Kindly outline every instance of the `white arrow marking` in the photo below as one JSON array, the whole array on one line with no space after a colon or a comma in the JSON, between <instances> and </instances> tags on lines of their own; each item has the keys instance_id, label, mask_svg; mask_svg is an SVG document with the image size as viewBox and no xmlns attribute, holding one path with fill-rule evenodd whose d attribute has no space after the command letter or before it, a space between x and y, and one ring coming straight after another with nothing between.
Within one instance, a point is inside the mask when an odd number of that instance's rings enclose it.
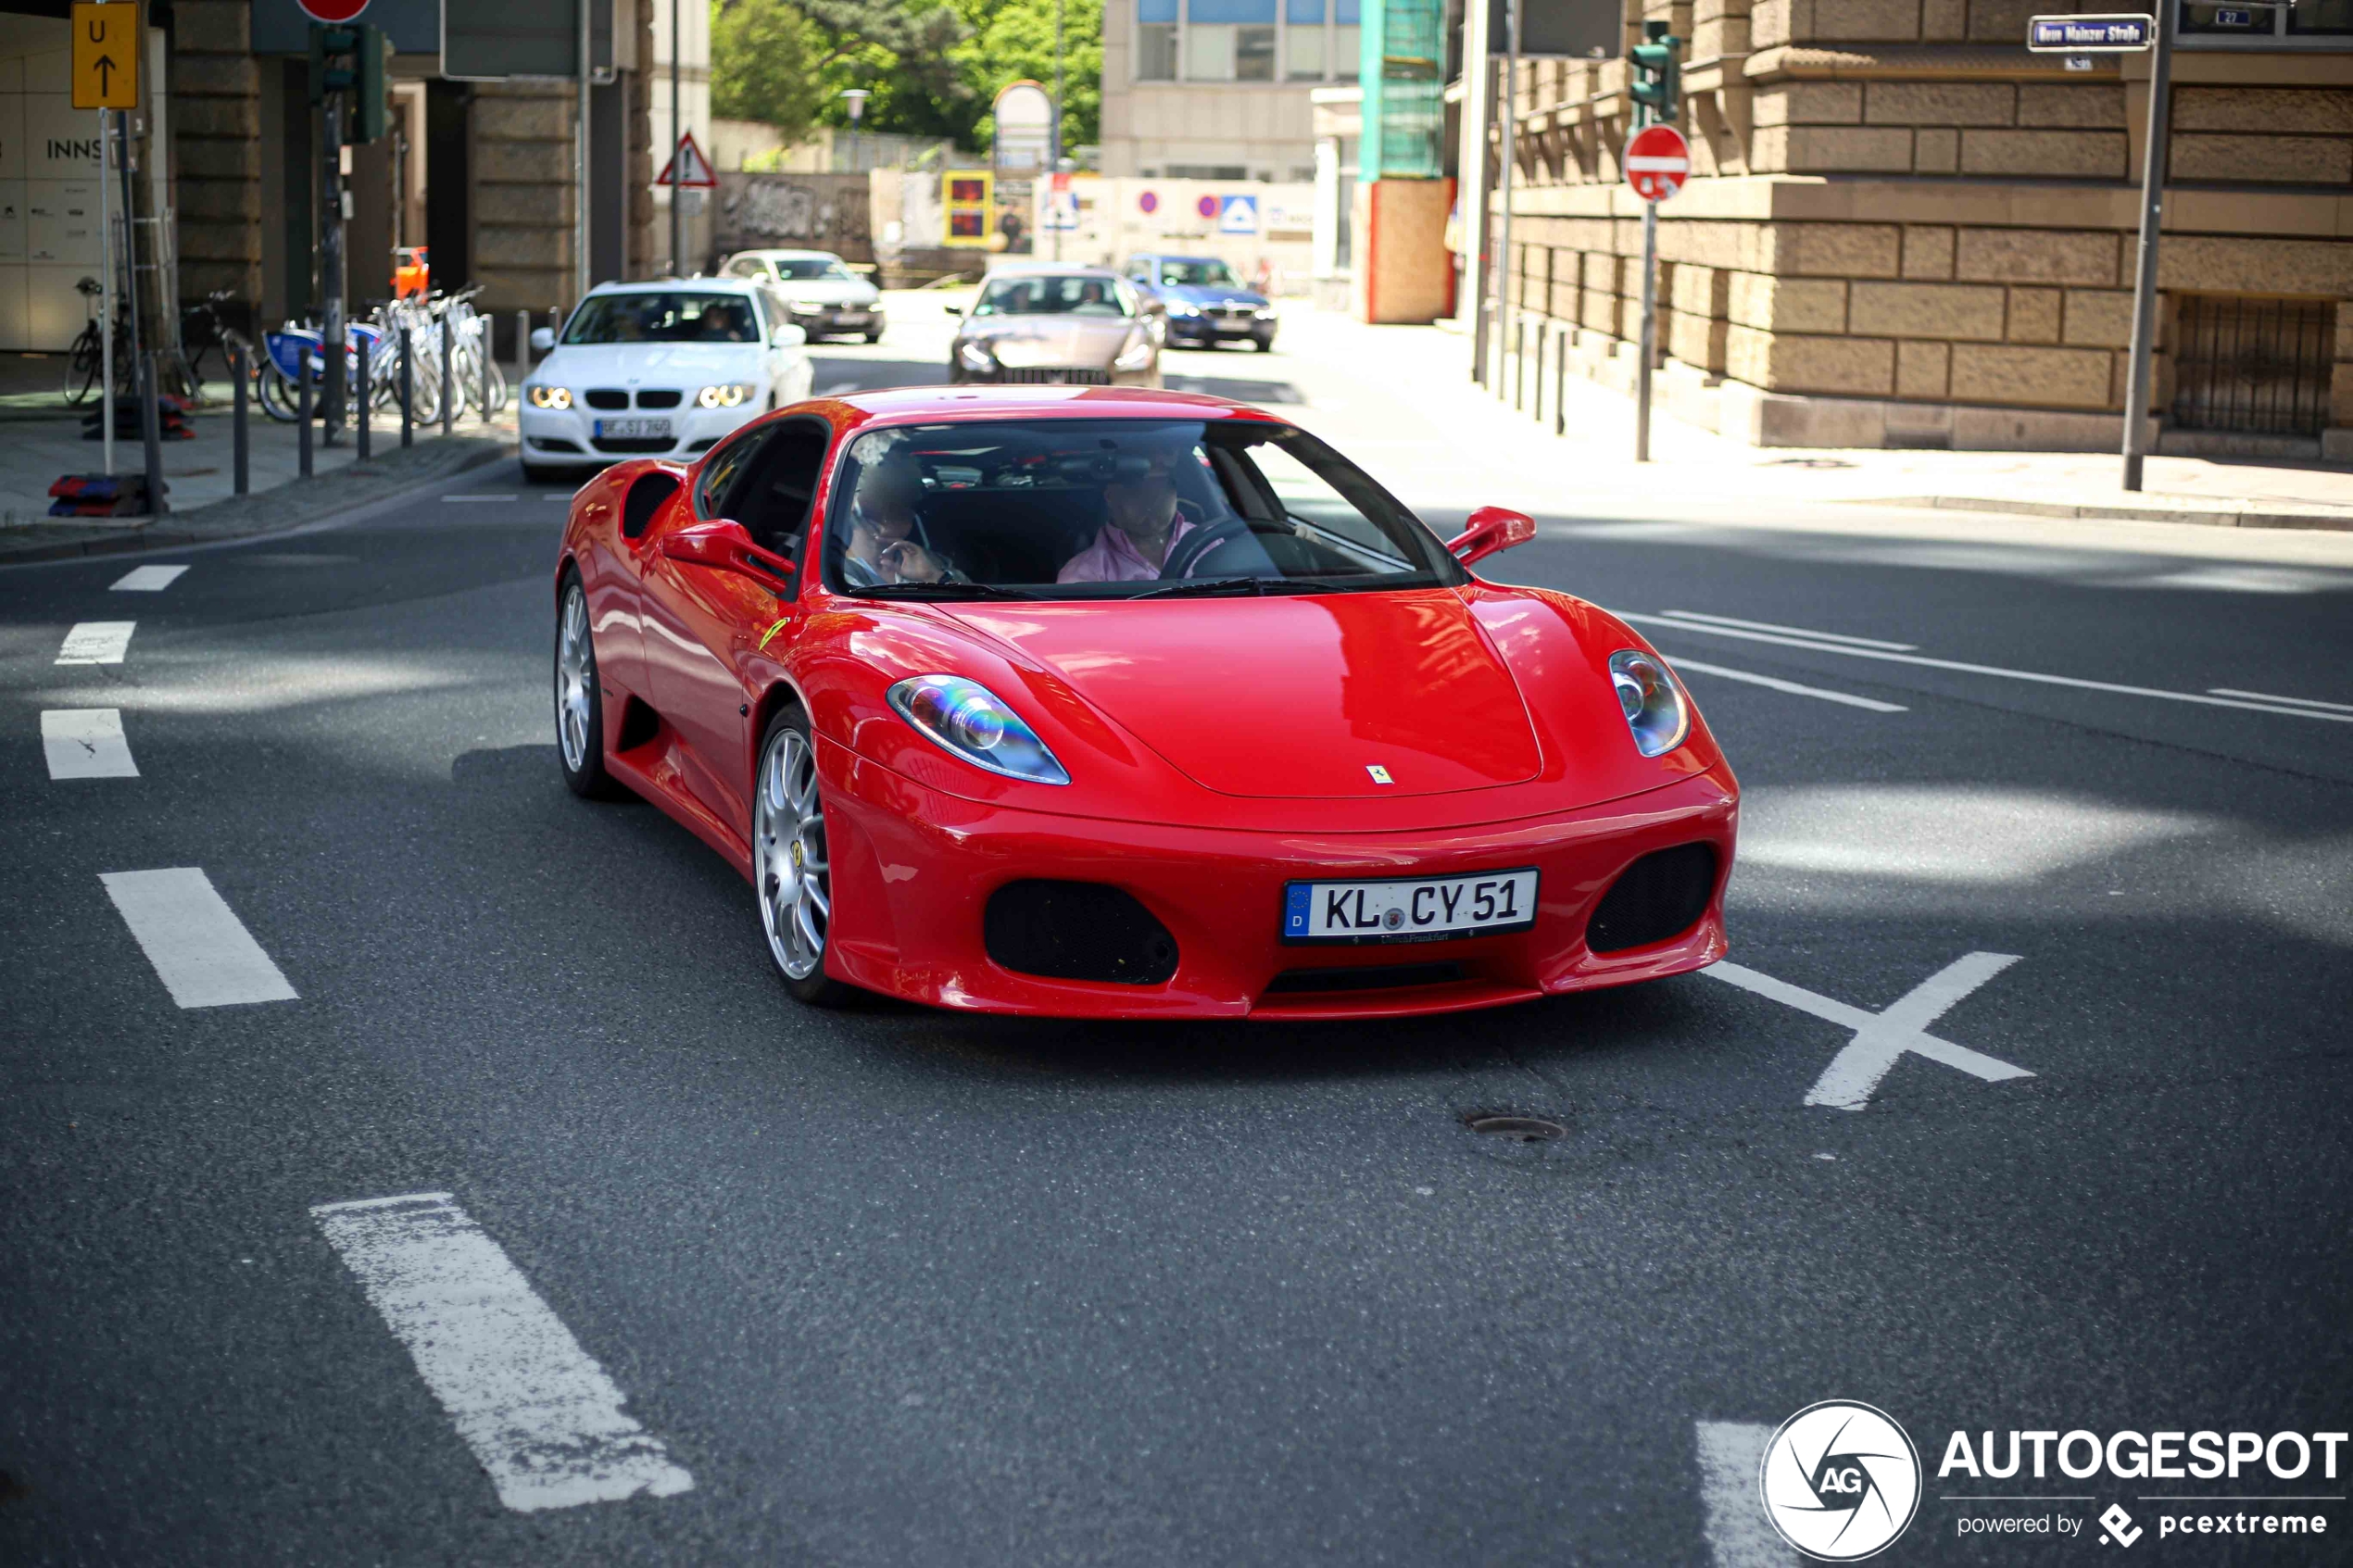
<instances>
[{"instance_id":1,"label":"white arrow marking","mask_svg":"<svg viewBox=\"0 0 2353 1568\"><path fill-rule=\"evenodd\" d=\"M1906 1052L1919 1054L1991 1083L2034 1076L2031 1072L1926 1034L1925 1029L1950 1008L2020 959L2015 955L1973 951L1914 988L1881 1013L1873 1014L1736 964L1721 962L1702 972L1855 1031L1855 1037L1823 1072L1803 1103L1853 1110L1865 1110L1880 1083Z\"/></svg>"}]
</instances>

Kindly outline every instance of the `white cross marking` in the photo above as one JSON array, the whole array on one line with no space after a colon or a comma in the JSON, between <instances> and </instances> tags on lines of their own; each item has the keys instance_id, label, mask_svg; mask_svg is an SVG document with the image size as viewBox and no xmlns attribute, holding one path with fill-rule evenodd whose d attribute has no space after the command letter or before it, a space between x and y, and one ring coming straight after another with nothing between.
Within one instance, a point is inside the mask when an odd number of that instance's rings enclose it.
<instances>
[{"instance_id":1,"label":"white cross marking","mask_svg":"<svg viewBox=\"0 0 2353 1568\"><path fill-rule=\"evenodd\" d=\"M1832 1060L1806 1097L1805 1105L1864 1110L1879 1085L1906 1052L1919 1054L1991 1083L2034 1076L2033 1073L1924 1033L1930 1023L2019 959L2017 955L1972 951L1929 978L1881 1013L1873 1014L1733 963L1721 962L1702 972L1855 1031L1854 1039Z\"/></svg>"}]
</instances>

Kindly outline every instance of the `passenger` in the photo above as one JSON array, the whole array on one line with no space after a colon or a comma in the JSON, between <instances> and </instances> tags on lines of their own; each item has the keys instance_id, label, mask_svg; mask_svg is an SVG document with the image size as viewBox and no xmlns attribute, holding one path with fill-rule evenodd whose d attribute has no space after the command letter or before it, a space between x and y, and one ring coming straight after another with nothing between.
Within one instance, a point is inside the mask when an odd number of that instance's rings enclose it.
<instances>
[{"instance_id":1,"label":"passenger","mask_svg":"<svg viewBox=\"0 0 2353 1568\"><path fill-rule=\"evenodd\" d=\"M708 305L702 312L700 339L707 342L749 342L748 320L741 304L730 301Z\"/></svg>"},{"instance_id":2,"label":"passenger","mask_svg":"<svg viewBox=\"0 0 2353 1568\"><path fill-rule=\"evenodd\" d=\"M1087 583L1153 580L1158 577L1170 551L1197 524L1181 515L1174 473L1182 454L1175 448L1164 447L1147 453L1149 467L1143 474L1106 483L1102 492L1110 520L1099 530L1095 542L1067 561L1058 574L1058 583Z\"/></svg>"},{"instance_id":3,"label":"passenger","mask_svg":"<svg viewBox=\"0 0 2353 1568\"><path fill-rule=\"evenodd\" d=\"M844 582L854 588L892 583L970 581L945 558L920 542L921 525L915 510L923 494L921 478L912 459L893 454L867 467L860 477L852 505L843 568Z\"/></svg>"}]
</instances>

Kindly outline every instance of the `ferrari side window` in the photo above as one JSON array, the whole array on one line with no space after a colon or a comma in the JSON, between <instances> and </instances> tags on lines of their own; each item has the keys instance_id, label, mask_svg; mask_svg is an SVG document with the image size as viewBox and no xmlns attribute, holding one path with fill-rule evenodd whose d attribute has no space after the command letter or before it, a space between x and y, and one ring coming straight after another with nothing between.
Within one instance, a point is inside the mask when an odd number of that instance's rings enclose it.
<instances>
[{"instance_id":1,"label":"ferrari side window","mask_svg":"<svg viewBox=\"0 0 2353 1568\"><path fill-rule=\"evenodd\" d=\"M729 490L743 471L745 465L763 443L763 433L752 433L737 439L720 448L706 460L695 492L695 511L698 520L707 521L724 516L724 506Z\"/></svg>"}]
</instances>

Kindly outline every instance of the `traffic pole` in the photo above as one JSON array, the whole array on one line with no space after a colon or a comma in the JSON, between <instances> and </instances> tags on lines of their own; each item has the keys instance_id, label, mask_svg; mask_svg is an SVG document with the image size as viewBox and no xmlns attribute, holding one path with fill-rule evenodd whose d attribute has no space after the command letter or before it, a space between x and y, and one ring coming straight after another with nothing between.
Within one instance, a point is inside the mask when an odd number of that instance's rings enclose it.
<instances>
[{"instance_id":1,"label":"traffic pole","mask_svg":"<svg viewBox=\"0 0 2353 1568\"><path fill-rule=\"evenodd\" d=\"M2122 445L2122 490L2138 493L2143 487L2156 317L2156 298L2163 181L2170 140L2170 82L2173 44L2172 6L2158 5L2151 67L2133 317Z\"/></svg>"},{"instance_id":2,"label":"traffic pole","mask_svg":"<svg viewBox=\"0 0 2353 1568\"><path fill-rule=\"evenodd\" d=\"M355 380L354 397L357 460L361 463L367 463L371 457L371 383L370 340L365 334L354 334Z\"/></svg>"},{"instance_id":3,"label":"traffic pole","mask_svg":"<svg viewBox=\"0 0 2353 1568\"><path fill-rule=\"evenodd\" d=\"M233 494L243 496L249 493L249 385L252 368L245 348L233 343L229 350L233 392Z\"/></svg>"},{"instance_id":4,"label":"traffic pole","mask_svg":"<svg viewBox=\"0 0 2353 1568\"><path fill-rule=\"evenodd\" d=\"M101 135L101 178L99 183L101 215L101 278L100 320L103 392L105 416L102 422L102 471L110 478L115 472L116 383L114 370L116 295L108 172L112 142L111 116L102 110L99 117Z\"/></svg>"},{"instance_id":5,"label":"traffic pole","mask_svg":"<svg viewBox=\"0 0 2353 1568\"><path fill-rule=\"evenodd\" d=\"M456 414L455 408L457 383L454 379L452 324L446 304L439 321L440 360L439 364L441 433L446 437L454 433Z\"/></svg>"},{"instance_id":6,"label":"traffic pole","mask_svg":"<svg viewBox=\"0 0 2353 1568\"><path fill-rule=\"evenodd\" d=\"M413 358L410 329L405 322L399 329L398 399L401 410L400 445L403 448L412 447L414 439L413 398L414 395Z\"/></svg>"},{"instance_id":7,"label":"traffic pole","mask_svg":"<svg viewBox=\"0 0 2353 1568\"><path fill-rule=\"evenodd\" d=\"M1655 356L1657 202L1646 200L1643 212L1641 319L1638 371L1635 461L1647 463L1650 459L1653 366Z\"/></svg>"},{"instance_id":8,"label":"traffic pole","mask_svg":"<svg viewBox=\"0 0 2353 1568\"><path fill-rule=\"evenodd\" d=\"M323 117L324 135L321 252L324 371L323 444L330 446L339 445L346 396L346 276L341 162L344 94L339 90L327 92Z\"/></svg>"}]
</instances>

